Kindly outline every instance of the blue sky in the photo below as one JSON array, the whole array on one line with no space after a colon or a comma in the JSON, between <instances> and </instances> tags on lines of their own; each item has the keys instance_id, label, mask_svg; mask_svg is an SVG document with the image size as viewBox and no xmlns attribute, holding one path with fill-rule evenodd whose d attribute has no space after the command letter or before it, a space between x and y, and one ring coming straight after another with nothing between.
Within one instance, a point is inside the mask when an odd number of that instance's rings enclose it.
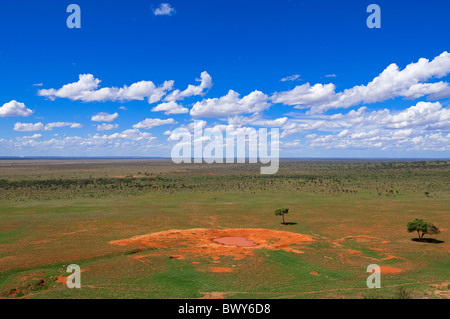
<instances>
[{"instance_id":1,"label":"blue sky","mask_svg":"<svg viewBox=\"0 0 450 319\"><path fill-rule=\"evenodd\" d=\"M288 157L450 157L450 70L449 21L450 4L447 0L415 1L350 0L346 1L145 1L139 0L18 1L0 5L0 156L169 156L174 143L172 134L178 127L188 127L195 120L204 121L204 126L222 129L231 125L238 129L279 126L281 133L281 156ZM68 29L66 7L73 2L81 7L81 29ZM381 6L381 29L368 29L366 7L372 3Z\"/></svg>"}]
</instances>

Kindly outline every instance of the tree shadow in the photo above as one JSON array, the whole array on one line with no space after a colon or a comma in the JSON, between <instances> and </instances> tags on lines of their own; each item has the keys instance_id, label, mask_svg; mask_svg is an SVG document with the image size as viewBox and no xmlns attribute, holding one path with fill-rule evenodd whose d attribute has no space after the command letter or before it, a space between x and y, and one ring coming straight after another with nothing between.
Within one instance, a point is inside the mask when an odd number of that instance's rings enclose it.
<instances>
[{"instance_id":1,"label":"tree shadow","mask_svg":"<svg viewBox=\"0 0 450 319\"><path fill-rule=\"evenodd\" d=\"M292 225L296 225L299 223L293 222L284 222L286 223L282 223L282 225L286 225L287 226Z\"/></svg>"},{"instance_id":2,"label":"tree shadow","mask_svg":"<svg viewBox=\"0 0 450 319\"><path fill-rule=\"evenodd\" d=\"M446 243L443 241L432 238L423 238L421 242L424 243L439 244ZM412 238L411 240L415 242L419 242L420 243L419 239L417 238Z\"/></svg>"}]
</instances>

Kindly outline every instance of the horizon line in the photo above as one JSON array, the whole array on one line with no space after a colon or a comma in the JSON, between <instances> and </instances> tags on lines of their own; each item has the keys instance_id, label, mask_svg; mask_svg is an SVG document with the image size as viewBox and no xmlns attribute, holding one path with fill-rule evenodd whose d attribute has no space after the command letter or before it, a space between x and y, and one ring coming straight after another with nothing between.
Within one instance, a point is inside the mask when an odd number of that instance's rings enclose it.
<instances>
[{"instance_id":1,"label":"horizon line","mask_svg":"<svg viewBox=\"0 0 450 319\"><path fill-rule=\"evenodd\" d=\"M0 156L0 160L21 160L40 159L38 160L53 159L67 160L74 159L140 159L151 159L172 160L172 157L158 157L136 156ZM450 160L450 157L446 158L447 157L280 157L279 160L435 160L439 160L446 161ZM233 158L237 160L242 158L235 157ZM193 156L191 159L195 159ZM246 160L249 158L245 158Z\"/></svg>"}]
</instances>

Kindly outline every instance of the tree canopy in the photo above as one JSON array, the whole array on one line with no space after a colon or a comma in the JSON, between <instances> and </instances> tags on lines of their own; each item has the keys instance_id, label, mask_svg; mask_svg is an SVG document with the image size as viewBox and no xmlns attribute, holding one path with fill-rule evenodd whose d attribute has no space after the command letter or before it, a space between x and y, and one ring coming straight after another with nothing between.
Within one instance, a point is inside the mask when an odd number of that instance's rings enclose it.
<instances>
[{"instance_id":1,"label":"tree canopy","mask_svg":"<svg viewBox=\"0 0 450 319\"><path fill-rule=\"evenodd\" d=\"M288 208L280 208L275 211L275 215L280 216L282 216L283 222L281 223L285 224L285 220L284 215L288 214L289 210Z\"/></svg>"},{"instance_id":2,"label":"tree canopy","mask_svg":"<svg viewBox=\"0 0 450 319\"><path fill-rule=\"evenodd\" d=\"M431 223L425 222L424 220L420 219L415 219L414 221L408 222L407 227L407 231L410 233L415 231L418 233L419 241L423 241L422 240L425 234L432 235L441 233L438 227Z\"/></svg>"}]
</instances>

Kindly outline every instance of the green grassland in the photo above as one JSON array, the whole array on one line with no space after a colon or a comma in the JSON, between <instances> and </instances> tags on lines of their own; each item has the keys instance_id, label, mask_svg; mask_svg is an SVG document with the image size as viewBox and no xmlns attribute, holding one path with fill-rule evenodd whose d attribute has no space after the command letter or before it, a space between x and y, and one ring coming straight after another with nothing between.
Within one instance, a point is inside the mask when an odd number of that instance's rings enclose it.
<instances>
[{"instance_id":1,"label":"green grassland","mask_svg":"<svg viewBox=\"0 0 450 319\"><path fill-rule=\"evenodd\" d=\"M279 174L264 176L259 174L259 165L176 165L164 160L2 160L0 167L0 298L199 298L203 297L252 298L448 298L450 279L450 237L449 233L450 193L450 161L368 161L282 160ZM258 228L286 231L313 236L314 241L302 247L302 254L279 250L255 249L254 254L242 259L221 258L220 264L205 255L188 255L183 259L169 258L171 248L158 248L122 247L108 242L162 231L194 228L218 229L235 228ZM434 236L436 243L411 241L416 236L406 232L406 222L420 217L441 227L441 234ZM370 263L399 270L394 273L382 273L382 289L368 289L366 268ZM82 269L82 289L69 289L57 279L68 275L65 268L70 264L78 264ZM286 220L295 224L281 225L281 218L274 215L274 210L282 207L291 208ZM216 266L232 268L232 272L211 272L206 270Z\"/></svg>"}]
</instances>

